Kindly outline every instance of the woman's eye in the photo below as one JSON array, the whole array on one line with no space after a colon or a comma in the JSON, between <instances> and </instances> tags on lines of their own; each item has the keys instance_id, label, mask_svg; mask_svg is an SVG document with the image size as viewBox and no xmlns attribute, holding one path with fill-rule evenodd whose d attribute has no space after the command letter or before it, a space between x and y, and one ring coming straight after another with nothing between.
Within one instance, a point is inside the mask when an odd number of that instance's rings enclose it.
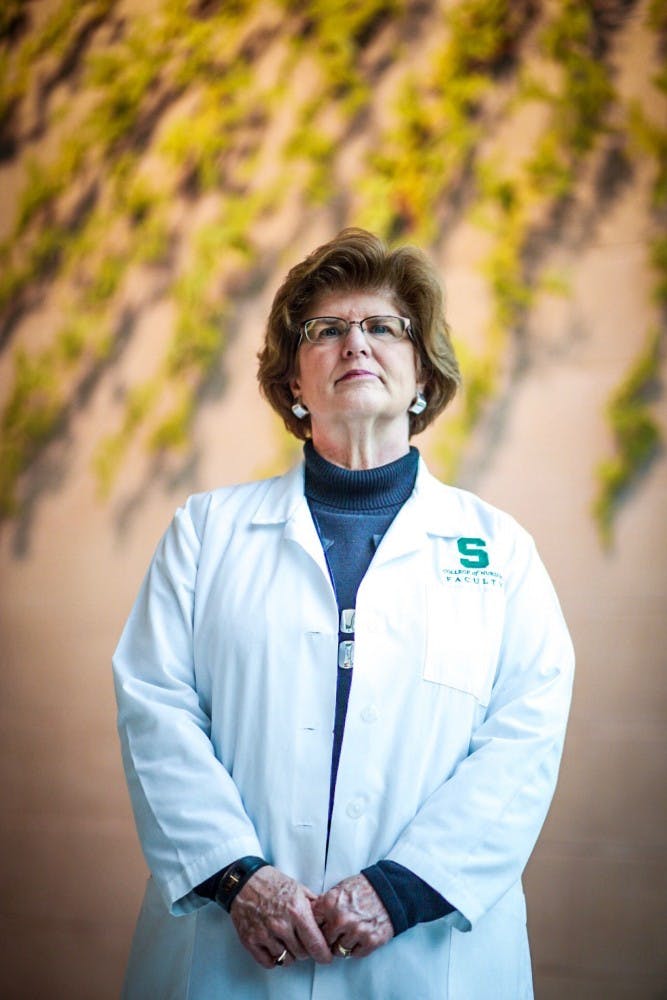
<instances>
[{"instance_id":1,"label":"woman's eye","mask_svg":"<svg viewBox=\"0 0 667 1000\"><path fill-rule=\"evenodd\" d=\"M370 325L369 330L370 333L375 336L385 336L391 334L391 328L386 324L377 322Z\"/></svg>"},{"instance_id":2,"label":"woman's eye","mask_svg":"<svg viewBox=\"0 0 667 1000\"><path fill-rule=\"evenodd\" d=\"M317 332L319 339L323 339L334 338L340 336L341 330L336 326L328 326Z\"/></svg>"}]
</instances>

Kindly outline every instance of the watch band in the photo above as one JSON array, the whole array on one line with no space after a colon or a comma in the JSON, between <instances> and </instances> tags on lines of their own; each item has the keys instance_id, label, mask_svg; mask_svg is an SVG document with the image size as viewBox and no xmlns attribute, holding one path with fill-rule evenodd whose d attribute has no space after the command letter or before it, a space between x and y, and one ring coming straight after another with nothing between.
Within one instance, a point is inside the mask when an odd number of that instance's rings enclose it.
<instances>
[{"instance_id":1,"label":"watch band","mask_svg":"<svg viewBox=\"0 0 667 1000\"><path fill-rule=\"evenodd\" d=\"M259 857L253 856L246 856L234 862L223 870L219 879L214 898L216 902L228 912L235 897L245 884L255 872L270 863Z\"/></svg>"}]
</instances>

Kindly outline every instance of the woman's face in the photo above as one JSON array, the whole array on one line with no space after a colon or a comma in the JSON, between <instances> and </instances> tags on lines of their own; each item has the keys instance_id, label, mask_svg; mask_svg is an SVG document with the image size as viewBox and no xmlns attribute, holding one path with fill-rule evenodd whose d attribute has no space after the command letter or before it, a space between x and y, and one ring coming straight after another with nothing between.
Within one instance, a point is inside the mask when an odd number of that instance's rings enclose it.
<instances>
[{"instance_id":1,"label":"woman's face","mask_svg":"<svg viewBox=\"0 0 667 1000\"><path fill-rule=\"evenodd\" d=\"M318 432L335 433L336 426L369 421L384 437L395 434L397 442L407 442L409 429L408 408L418 390L424 389L418 377L416 353L409 337L396 341L377 340L364 334L358 325L352 325L344 336L322 344L312 344L303 338L297 356L297 373L290 385L293 394L300 397L310 412L313 438L317 438ZM359 321L372 316L398 316L402 314L389 292L329 292L316 299L304 319L323 316Z\"/></svg>"}]
</instances>

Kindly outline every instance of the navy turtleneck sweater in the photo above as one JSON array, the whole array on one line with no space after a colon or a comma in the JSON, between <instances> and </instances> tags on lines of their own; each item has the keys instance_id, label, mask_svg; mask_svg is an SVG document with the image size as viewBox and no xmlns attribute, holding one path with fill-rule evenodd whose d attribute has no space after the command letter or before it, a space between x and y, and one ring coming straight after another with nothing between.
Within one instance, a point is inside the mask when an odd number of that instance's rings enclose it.
<instances>
[{"instance_id":1,"label":"navy turtleneck sweater","mask_svg":"<svg viewBox=\"0 0 667 1000\"><path fill-rule=\"evenodd\" d=\"M385 533L396 515L413 491L420 453L414 448L396 462L368 470L348 470L328 462L317 453L311 441L305 444L305 495L322 544L339 610L339 648L329 796L328 831L330 826L348 702L353 678L354 621L353 616L358 588ZM410 870L395 862L381 860L362 871L374 888L388 912L396 935L419 923L435 920L452 911L453 907L435 890ZM213 899L221 876L221 871L196 888L200 895Z\"/></svg>"},{"instance_id":2,"label":"navy turtleneck sweater","mask_svg":"<svg viewBox=\"0 0 667 1000\"><path fill-rule=\"evenodd\" d=\"M317 453L309 441L305 447L305 494L324 552L339 610L339 623L344 609L355 610L357 591L383 535L414 488L419 453L414 449L397 461L381 467L368 470L347 470L328 462ZM347 708L353 673L352 662L341 665L340 660L345 658L344 653L339 656L329 806L328 828L330 827L334 795ZM339 643L354 643L354 631L340 631Z\"/></svg>"},{"instance_id":3,"label":"navy turtleneck sweater","mask_svg":"<svg viewBox=\"0 0 667 1000\"><path fill-rule=\"evenodd\" d=\"M366 470L347 470L324 460L309 440L305 446L305 493L324 551L338 605L340 626L346 625L344 612L355 609L358 588L387 529L414 489L419 458L418 450L412 447L407 454L396 461L380 467ZM419 923L434 920L452 911L453 907L423 880L400 864L385 859L362 871L377 892L389 914L396 935ZM353 655L344 651L339 655L330 783L328 827L331 822L336 782L349 696L353 679ZM354 631L339 631L339 645L354 642Z\"/></svg>"}]
</instances>

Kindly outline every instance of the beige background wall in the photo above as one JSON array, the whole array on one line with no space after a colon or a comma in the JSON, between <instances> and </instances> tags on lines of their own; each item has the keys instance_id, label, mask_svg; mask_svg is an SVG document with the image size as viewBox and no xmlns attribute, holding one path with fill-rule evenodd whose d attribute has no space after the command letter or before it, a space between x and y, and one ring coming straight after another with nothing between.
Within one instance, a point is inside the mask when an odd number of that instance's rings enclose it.
<instances>
[{"instance_id":1,"label":"beige background wall","mask_svg":"<svg viewBox=\"0 0 667 1000\"><path fill-rule=\"evenodd\" d=\"M556 802L528 870L527 884L538 998L619 998L659 998L665 989L665 828L665 651L667 647L665 507L667 464L662 456L621 510L614 553L602 553L588 511L592 467L608 441L599 406L626 361L625 327L633 278L631 258L610 239L581 261L580 287L607 290L583 341L546 361L536 340L532 364L512 389L497 443L484 451L483 468L470 473L470 486L514 515L533 532L558 589L578 652L579 665L569 738ZM242 403L234 379L229 398L211 410L200 428L207 464L198 481L180 484L170 495L151 489L122 532L98 501L80 457L85 431L70 446L70 469L56 491L41 502L31 525L29 554L17 558L13 551L19 527L6 525L0 538L2 666L2 761L4 796L1 914L5 978L14 997L116 997L144 876L122 778L115 732L109 658L152 550L174 507L190 489L246 478L271 455L271 442L260 444L252 425L240 436L236 430ZM252 358L264 305L250 309L231 366L250 393ZM667 425L664 396L657 408L663 428ZM260 413L257 432L266 430L266 414Z\"/></svg>"},{"instance_id":2,"label":"beige background wall","mask_svg":"<svg viewBox=\"0 0 667 1000\"><path fill-rule=\"evenodd\" d=\"M557 587L578 653L578 672L568 741L557 797L526 875L537 1000L656 1000L667 995L667 815L666 786L667 712L667 460L663 449L626 497L618 513L612 550L602 549L590 512L597 462L613 448L604 405L635 359L645 331L658 317L651 303L646 243L652 224L646 210L652 174L647 164L578 243L563 241L554 252L570 277L567 296L545 297L532 315L519 361L508 369L505 387L469 443L458 482L514 514L532 532ZM335 215L327 206L288 220L274 238L288 249L260 292L240 296L235 308L234 337L224 362L225 391L199 411L190 448L194 461L174 483L152 473L137 449L109 501L99 501L89 467L95 441L107 424L126 373L145 364L165 333L159 303L147 311L141 330L119 362L94 388L87 409L71 421L67 435L55 441L29 475L25 513L0 527L0 726L3 815L0 833L0 943L3 995L13 998L104 999L117 996L145 876L119 763L109 660L154 546L175 508L191 491L246 479L284 462L282 437L255 388L255 358L266 313L282 269L336 230ZM461 340L474 337L484 310L484 287L477 270L478 238L464 226L439 252L453 329ZM645 76L638 13L618 51L619 74L631 83ZM667 420L663 362L661 384L650 405L665 438ZM437 429L415 441L436 469L441 432ZM48 302L29 317L28 338L54 306Z\"/></svg>"}]
</instances>

